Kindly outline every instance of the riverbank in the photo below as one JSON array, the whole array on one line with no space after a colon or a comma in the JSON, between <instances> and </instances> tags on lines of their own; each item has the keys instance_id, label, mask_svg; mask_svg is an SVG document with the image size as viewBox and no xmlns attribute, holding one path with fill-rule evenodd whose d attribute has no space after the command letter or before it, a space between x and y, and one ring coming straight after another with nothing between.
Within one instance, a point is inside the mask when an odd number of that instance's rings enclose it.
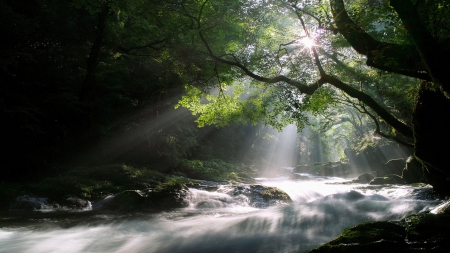
<instances>
[{"instance_id":1,"label":"riverbank","mask_svg":"<svg viewBox=\"0 0 450 253\"><path fill-rule=\"evenodd\" d=\"M0 213L0 252L25 252L29 251L62 252L172 252L307 252L337 237L345 229L365 222L401 220L410 215L427 212L443 201L429 198L432 189L428 186L396 185L373 185L349 183L349 179L302 174L300 178L291 178L287 175L270 178L255 178L256 184L232 184L198 180L199 185L186 185L188 194L184 207L168 208L162 210L139 208L131 209L65 210L58 209L35 211L9 211ZM269 189L277 189L288 194L290 200L272 201L279 192L265 192ZM92 201L93 207L102 201ZM122 204L130 206L126 201Z\"/></svg>"}]
</instances>

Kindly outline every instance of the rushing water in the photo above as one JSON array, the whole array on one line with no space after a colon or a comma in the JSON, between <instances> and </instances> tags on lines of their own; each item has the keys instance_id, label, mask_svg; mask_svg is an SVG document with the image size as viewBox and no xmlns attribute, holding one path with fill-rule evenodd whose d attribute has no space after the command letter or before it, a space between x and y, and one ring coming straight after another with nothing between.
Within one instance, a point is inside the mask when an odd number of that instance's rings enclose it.
<instances>
[{"instance_id":1,"label":"rushing water","mask_svg":"<svg viewBox=\"0 0 450 253\"><path fill-rule=\"evenodd\" d=\"M222 186L216 191L210 192L191 188L190 206L186 208L154 214L138 212L128 213L117 213L92 211L78 212L49 212L17 213L11 212L0 214L0 252L31 252L35 253L66 252L216 252L305 252L338 236L344 228L366 221L383 220L398 220L410 214L426 211L442 202L425 197L430 188L418 188L403 186L378 187L354 184L340 184L344 179L334 178L311 177L312 180L258 179L260 184L279 187L289 194L294 202L263 208L251 207L245 196L231 196L227 194L227 186Z\"/></svg>"}]
</instances>

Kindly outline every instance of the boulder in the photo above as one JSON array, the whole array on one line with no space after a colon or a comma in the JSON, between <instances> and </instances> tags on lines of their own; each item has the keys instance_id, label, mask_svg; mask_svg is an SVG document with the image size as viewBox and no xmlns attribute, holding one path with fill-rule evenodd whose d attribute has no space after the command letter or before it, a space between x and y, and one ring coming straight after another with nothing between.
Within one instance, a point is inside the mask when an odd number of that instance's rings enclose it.
<instances>
[{"instance_id":1,"label":"boulder","mask_svg":"<svg viewBox=\"0 0 450 253\"><path fill-rule=\"evenodd\" d=\"M234 185L227 186L221 189L223 192L232 196L244 195L248 200L249 205L255 207L259 208L263 208L277 204L287 203L292 201L288 194L276 187L266 186L255 184L257 185L242 185L238 186Z\"/></svg>"},{"instance_id":2,"label":"boulder","mask_svg":"<svg viewBox=\"0 0 450 253\"><path fill-rule=\"evenodd\" d=\"M399 145L395 143L387 143L383 145L373 144L375 145L368 145L363 148L359 150L355 150L348 148L345 149L344 152L352 166L358 169L359 172L365 172L378 171L380 168L382 171L384 166L385 168L385 163L392 159L395 159L407 157L412 154L412 150ZM398 174L401 175L401 172Z\"/></svg>"},{"instance_id":3,"label":"boulder","mask_svg":"<svg viewBox=\"0 0 450 253\"><path fill-rule=\"evenodd\" d=\"M152 190L148 190L146 198L146 206L149 208L156 209L179 208L187 207L189 204L188 198L189 196L189 191L186 187L181 189L174 189Z\"/></svg>"},{"instance_id":4,"label":"boulder","mask_svg":"<svg viewBox=\"0 0 450 253\"><path fill-rule=\"evenodd\" d=\"M380 177L391 174L402 175L402 172L405 167L406 163L406 160L402 158L397 158L399 159L392 159L390 160L386 163L382 165L380 165L376 171L377 176Z\"/></svg>"},{"instance_id":5,"label":"boulder","mask_svg":"<svg viewBox=\"0 0 450 253\"><path fill-rule=\"evenodd\" d=\"M450 213L450 201L447 201L443 203L434 208L430 211L430 213L435 214L444 214L449 215Z\"/></svg>"},{"instance_id":6,"label":"boulder","mask_svg":"<svg viewBox=\"0 0 450 253\"><path fill-rule=\"evenodd\" d=\"M387 253L410 252L450 252L450 215L445 215L425 214L424 213L409 216L399 221L386 221L370 222L364 223L345 229L341 235L335 239L309 252L316 253L368 252L378 253L379 252Z\"/></svg>"},{"instance_id":7,"label":"boulder","mask_svg":"<svg viewBox=\"0 0 450 253\"><path fill-rule=\"evenodd\" d=\"M184 188L180 189L170 189L165 188L161 189L148 189L140 191L141 190L127 190L115 195L106 197L106 198L93 206L93 209L98 209L121 210L121 211L128 210L154 209L158 210L163 209L178 208L187 207L189 203L187 199L189 195L189 190Z\"/></svg>"},{"instance_id":8,"label":"boulder","mask_svg":"<svg viewBox=\"0 0 450 253\"><path fill-rule=\"evenodd\" d=\"M136 190L127 190L117 194L106 203L104 203L103 208L115 210L132 210L141 209L143 206L144 201L145 203L145 197L140 191Z\"/></svg>"},{"instance_id":9,"label":"boulder","mask_svg":"<svg viewBox=\"0 0 450 253\"><path fill-rule=\"evenodd\" d=\"M23 195L18 197L13 201L9 207L9 210L20 211L27 211L42 210L49 209L58 208L57 204L50 204L47 198L37 197L27 195Z\"/></svg>"},{"instance_id":10,"label":"boulder","mask_svg":"<svg viewBox=\"0 0 450 253\"><path fill-rule=\"evenodd\" d=\"M71 209L90 209L91 207L91 202L87 200L79 198L78 197L69 195L70 196L66 196L66 198L59 204L62 205L64 207Z\"/></svg>"},{"instance_id":11,"label":"boulder","mask_svg":"<svg viewBox=\"0 0 450 253\"><path fill-rule=\"evenodd\" d=\"M407 159L406 163L406 167L403 169L402 174L402 178L409 184L414 183L425 182L426 180L425 181L422 165L419 161L412 156L411 156Z\"/></svg>"},{"instance_id":12,"label":"boulder","mask_svg":"<svg viewBox=\"0 0 450 253\"><path fill-rule=\"evenodd\" d=\"M403 184L407 183L398 175L392 174L391 175L387 175L383 177L376 177L368 183L371 185L375 185L394 184Z\"/></svg>"},{"instance_id":13,"label":"boulder","mask_svg":"<svg viewBox=\"0 0 450 253\"><path fill-rule=\"evenodd\" d=\"M357 183L361 183L363 184L371 182L374 178L374 176L370 173L363 173L354 180L351 182Z\"/></svg>"}]
</instances>

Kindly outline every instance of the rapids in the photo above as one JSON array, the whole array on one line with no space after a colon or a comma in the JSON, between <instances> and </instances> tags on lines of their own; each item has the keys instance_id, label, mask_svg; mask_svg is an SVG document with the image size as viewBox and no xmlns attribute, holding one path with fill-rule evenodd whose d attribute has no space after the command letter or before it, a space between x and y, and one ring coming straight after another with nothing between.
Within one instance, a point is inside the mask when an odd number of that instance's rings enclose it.
<instances>
[{"instance_id":1,"label":"rapids","mask_svg":"<svg viewBox=\"0 0 450 253\"><path fill-rule=\"evenodd\" d=\"M258 178L258 183L269 186L276 186L288 193L293 201L288 204L283 204L262 208L252 207L244 195L232 196L227 194L228 189L225 184L212 191L190 189L190 205L186 208L157 213L132 212L124 213L117 213L102 211L65 212L42 212L20 213L14 212L0 213L0 252L31 252L35 253L66 252L146 252L306 252L338 236L344 228L366 221L385 220L397 220L414 213L426 212L442 202L432 196L430 187L395 186L372 186L357 184L341 184L345 179L308 176L310 180L289 180L285 178L270 179Z\"/></svg>"}]
</instances>

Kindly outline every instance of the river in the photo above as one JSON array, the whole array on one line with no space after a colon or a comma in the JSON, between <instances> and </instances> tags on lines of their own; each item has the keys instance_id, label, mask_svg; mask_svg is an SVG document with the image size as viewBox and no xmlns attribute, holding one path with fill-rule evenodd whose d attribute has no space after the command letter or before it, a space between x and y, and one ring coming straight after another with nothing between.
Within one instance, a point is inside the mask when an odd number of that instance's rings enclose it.
<instances>
[{"instance_id":1,"label":"river","mask_svg":"<svg viewBox=\"0 0 450 253\"><path fill-rule=\"evenodd\" d=\"M431 195L431 187L393 186L371 186L359 184L341 184L346 180L341 178L316 177L307 174L308 180L300 179L295 181L284 178L267 179L261 178L257 179L259 184L278 187L288 193L293 202L262 208L252 207L244 196L231 196L227 194L227 186L223 185L214 191L191 189L190 205L186 208L156 213L135 212L119 213L100 211L89 211L66 212L49 210L44 212L12 212L0 213L0 252L16 253L23 252L43 253L108 252L184 252L306 252L338 236L344 228L366 221L387 220L398 220L410 214L425 212L441 203Z\"/></svg>"}]
</instances>

